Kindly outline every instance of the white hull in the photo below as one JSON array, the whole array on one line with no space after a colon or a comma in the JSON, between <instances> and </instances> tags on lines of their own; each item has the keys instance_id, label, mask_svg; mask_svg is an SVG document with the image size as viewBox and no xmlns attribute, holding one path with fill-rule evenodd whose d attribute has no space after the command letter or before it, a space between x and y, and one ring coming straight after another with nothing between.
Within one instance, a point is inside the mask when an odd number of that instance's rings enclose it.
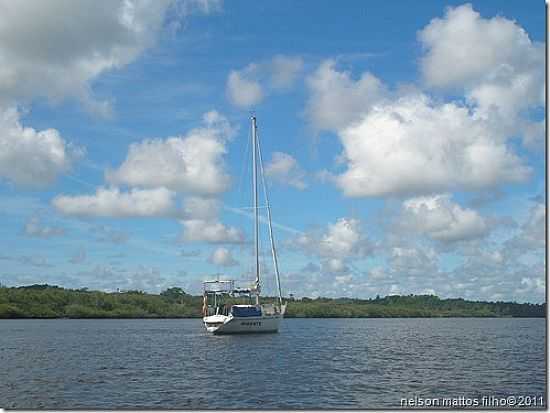
<instances>
[{"instance_id":1,"label":"white hull","mask_svg":"<svg viewBox=\"0 0 550 413\"><path fill-rule=\"evenodd\" d=\"M287 306L284 304L282 313L272 314L267 314L255 317L236 317L231 314L227 316L223 315L215 315L203 317L203 321L208 332L216 334L260 333L273 333L278 332L281 321L282 320Z\"/></svg>"}]
</instances>

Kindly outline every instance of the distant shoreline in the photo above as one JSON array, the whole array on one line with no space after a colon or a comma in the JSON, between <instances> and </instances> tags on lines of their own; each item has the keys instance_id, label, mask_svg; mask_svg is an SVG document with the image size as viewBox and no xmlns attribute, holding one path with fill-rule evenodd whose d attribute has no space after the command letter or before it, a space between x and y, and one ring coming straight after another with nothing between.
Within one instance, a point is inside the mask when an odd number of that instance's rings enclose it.
<instances>
[{"instance_id":1,"label":"distant shoreline","mask_svg":"<svg viewBox=\"0 0 550 413\"><path fill-rule=\"evenodd\" d=\"M15 287L0 286L0 319L200 319L202 315L203 297L190 295L177 287L170 288L158 294L151 294L140 291L131 291L111 293L82 289L74 290L45 284ZM507 302L470 301L459 298L442 299L434 295L393 295L367 299L345 298L286 298L288 305L285 318L456 318L546 318L546 304L538 304ZM263 297L264 302L271 302L276 299L272 297Z\"/></svg>"}]
</instances>

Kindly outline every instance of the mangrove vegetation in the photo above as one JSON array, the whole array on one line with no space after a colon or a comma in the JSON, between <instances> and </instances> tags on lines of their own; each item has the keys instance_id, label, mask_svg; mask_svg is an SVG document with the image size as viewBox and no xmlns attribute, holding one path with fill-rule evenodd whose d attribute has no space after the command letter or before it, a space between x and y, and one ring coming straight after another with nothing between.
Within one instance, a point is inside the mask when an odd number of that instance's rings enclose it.
<instances>
[{"instance_id":1,"label":"mangrove vegetation","mask_svg":"<svg viewBox=\"0 0 550 413\"><path fill-rule=\"evenodd\" d=\"M130 291L110 293L85 289L68 289L45 284L16 287L0 286L0 318L192 318L201 317L202 296L191 296L178 287L169 288L157 295L140 291ZM286 317L415 317L546 317L546 305L529 303L469 301L460 298L442 299L434 295L393 295L382 298L360 299L340 298L336 299L324 298L289 298ZM263 301L274 300L267 298Z\"/></svg>"}]
</instances>

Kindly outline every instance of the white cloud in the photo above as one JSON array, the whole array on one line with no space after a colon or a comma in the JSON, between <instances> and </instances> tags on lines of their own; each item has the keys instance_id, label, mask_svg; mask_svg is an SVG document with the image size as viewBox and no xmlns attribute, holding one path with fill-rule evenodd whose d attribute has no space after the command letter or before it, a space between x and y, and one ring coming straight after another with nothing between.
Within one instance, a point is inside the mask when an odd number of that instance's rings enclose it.
<instances>
[{"instance_id":1,"label":"white cloud","mask_svg":"<svg viewBox=\"0 0 550 413\"><path fill-rule=\"evenodd\" d=\"M330 258L343 259L349 257L364 257L371 253L373 247L362 232L360 221L356 219L344 218L340 218L333 224L329 224L326 231L322 234L314 233L305 233L297 237L294 241L297 245L303 248L306 252L314 254L324 258Z\"/></svg>"},{"instance_id":2,"label":"white cloud","mask_svg":"<svg viewBox=\"0 0 550 413\"><path fill-rule=\"evenodd\" d=\"M241 231L234 227L229 227L217 221L193 220L194 219L181 221L184 228L183 237L183 241L188 242L228 243L240 243L244 242L244 236Z\"/></svg>"},{"instance_id":3,"label":"white cloud","mask_svg":"<svg viewBox=\"0 0 550 413\"><path fill-rule=\"evenodd\" d=\"M183 227L183 232L182 241L187 242L229 243L240 243L244 242L244 236L241 230L234 227L229 227L221 223L218 219L220 208L220 201L212 198L190 197L185 200L183 211L183 219L180 221Z\"/></svg>"},{"instance_id":4,"label":"white cloud","mask_svg":"<svg viewBox=\"0 0 550 413\"><path fill-rule=\"evenodd\" d=\"M213 252L209 259L210 262L216 265L225 267L238 265L238 263L233 257L231 253L228 249L223 247L220 247L213 251Z\"/></svg>"},{"instance_id":5,"label":"white cloud","mask_svg":"<svg viewBox=\"0 0 550 413\"><path fill-rule=\"evenodd\" d=\"M421 67L426 83L434 88L451 88L465 94L465 103L455 102L443 103L409 87L390 94L379 80L366 71L356 80L350 72L338 70L333 60L324 61L307 80L310 94L306 107L306 115L314 129L337 132L344 149L338 160L347 168L335 176L325 172L321 176L332 179L347 196L363 197L368 196L418 195L444 191L493 189L508 183L520 183L529 178L531 170L507 143L509 139L521 136L525 145L532 147L544 136L544 121L527 114L529 109L542 107L544 100L544 46L531 42L524 30L514 22L503 18L483 19L468 5L449 9L445 18L432 20L417 36L426 50L421 60Z\"/></svg>"},{"instance_id":6,"label":"white cloud","mask_svg":"<svg viewBox=\"0 0 550 413\"><path fill-rule=\"evenodd\" d=\"M172 137L165 139L150 139L131 145L126 159L118 169L107 171L106 180L114 184L123 184L148 188L163 186L174 191L201 194L218 194L227 189L230 182L230 178L225 171L223 157L226 152L226 142L234 133L226 118L213 110L203 116L204 127L191 130L187 135L180 137Z\"/></svg>"},{"instance_id":7,"label":"white cloud","mask_svg":"<svg viewBox=\"0 0 550 413\"><path fill-rule=\"evenodd\" d=\"M210 221L217 219L221 205L219 200L214 198L207 198L195 196L185 198L183 212L184 219L190 219Z\"/></svg>"},{"instance_id":8,"label":"white cloud","mask_svg":"<svg viewBox=\"0 0 550 413\"><path fill-rule=\"evenodd\" d=\"M52 200L52 204L62 213L66 215L100 217L158 217L173 216L176 212L175 201L174 203L175 193L163 187L152 189L132 189L127 192L123 192L116 188L109 188L99 187L94 195L87 195L73 196L61 195L56 197Z\"/></svg>"},{"instance_id":9,"label":"white cloud","mask_svg":"<svg viewBox=\"0 0 550 413\"><path fill-rule=\"evenodd\" d=\"M322 267L323 272L331 273L336 274L340 274L349 271L348 267L346 265L342 259L336 258L331 258L327 260L322 262Z\"/></svg>"},{"instance_id":10,"label":"white cloud","mask_svg":"<svg viewBox=\"0 0 550 413\"><path fill-rule=\"evenodd\" d=\"M546 208L544 203L538 203L533 206L529 212L529 216L525 223L521 227L522 232L521 237L528 243L533 246L544 247L546 242Z\"/></svg>"},{"instance_id":11,"label":"white cloud","mask_svg":"<svg viewBox=\"0 0 550 413\"><path fill-rule=\"evenodd\" d=\"M381 81L368 72L364 72L358 80L353 79L350 72L344 71L337 71L334 60L327 60L322 62L316 71L307 78L307 84L310 94L306 107L306 114L309 121L315 130L339 130L360 119L371 107L382 99L386 93L385 88Z\"/></svg>"},{"instance_id":12,"label":"white cloud","mask_svg":"<svg viewBox=\"0 0 550 413\"><path fill-rule=\"evenodd\" d=\"M532 42L524 29L515 22L499 16L489 19L484 19L468 4L454 8L448 8L444 18L434 19L417 35L426 52L421 61L421 69L425 80L428 85L441 88L452 88L464 91L469 102L475 106L476 115L486 119L492 119L498 126L512 135L517 129L528 135L525 142L529 144L536 124L520 117L525 109L544 105L544 72L545 64L543 43Z\"/></svg>"},{"instance_id":13,"label":"white cloud","mask_svg":"<svg viewBox=\"0 0 550 413\"><path fill-rule=\"evenodd\" d=\"M0 5L2 12L0 19L0 59L3 63L0 69L0 95L7 99L15 100L42 97L57 100L67 97L76 97L92 108L105 110L105 102L94 102L90 90L90 82L103 72L120 68L136 59L144 50L152 45L163 25L164 18L171 2L165 0L155 1L139 0L113 1L108 3L89 0L76 2L69 0L56 0L40 2L21 0L16 3L3 0Z\"/></svg>"},{"instance_id":14,"label":"white cloud","mask_svg":"<svg viewBox=\"0 0 550 413\"><path fill-rule=\"evenodd\" d=\"M63 228L54 226L44 225L38 216L33 216L26 222L23 231L24 235L31 237L44 238L49 238L64 235L65 231Z\"/></svg>"},{"instance_id":15,"label":"white cloud","mask_svg":"<svg viewBox=\"0 0 550 413\"><path fill-rule=\"evenodd\" d=\"M368 271L368 275L367 275L369 279L382 279L387 278L389 274L388 273L384 268L385 267L378 266L374 267Z\"/></svg>"},{"instance_id":16,"label":"white cloud","mask_svg":"<svg viewBox=\"0 0 550 413\"><path fill-rule=\"evenodd\" d=\"M304 64L302 58L282 55L276 55L268 66L271 72L271 86L275 89L288 89L293 85L297 77L303 69Z\"/></svg>"},{"instance_id":17,"label":"white cloud","mask_svg":"<svg viewBox=\"0 0 550 413\"><path fill-rule=\"evenodd\" d=\"M69 170L73 162L82 155L83 150L67 143L56 129L49 129L38 131L32 128L22 126L19 119L19 112L14 108L0 110L0 177L19 186L35 188L40 188L54 183L59 175Z\"/></svg>"},{"instance_id":18,"label":"white cloud","mask_svg":"<svg viewBox=\"0 0 550 413\"><path fill-rule=\"evenodd\" d=\"M250 73L255 71L255 65L250 65L241 71L234 70L230 72L227 82L227 92L229 99L232 104L241 108L249 108L254 106L263 101L264 93L260 84L257 80L250 79L249 74Z\"/></svg>"},{"instance_id":19,"label":"white cloud","mask_svg":"<svg viewBox=\"0 0 550 413\"><path fill-rule=\"evenodd\" d=\"M411 248L395 247L391 249L390 265L391 271L393 271L395 275L402 275L398 278L404 278L404 276L423 276L436 274L438 270L437 265L437 256L433 250L429 249L425 250L421 248Z\"/></svg>"},{"instance_id":20,"label":"white cloud","mask_svg":"<svg viewBox=\"0 0 550 413\"><path fill-rule=\"evenodd\" d=\"M476 190L499 185L508 182L521 182L527 179L531 171L508 147L501 136L495 134L486 122L474 118L467 108L451 103L436 105L427 96L416 94L402 97L393 102L374 107L361 121L342 130L339 135L344 147L343 157L347 163L347 170L334 179L347 196L381 196L397 194L418 194L454 189Z\"/></svg>"},{"instance_id":21,"label":"white cloud","mask_svg":"<svg viewBox=\"0 0 550 413\"><path fill-rule=\"evenodd\" d=\"M236 106L245 109L258 105L266 96L273 91L284 91L290 89L303 68L303 60L299 57L280 55L276 55L272 59L256 63L251 63L242 69L230 71L227 81L226 90L227 95L231 103Z\"/></svg>"},{"instance_id":22,"label":"white cloud","mask_svg":"<svg viewBox=\"0 0 550 413\"><path fill-rule=\"evenodd\" d=\"M539 296L543 296L545 292L545 281L544 277L534 278L523 277L520 283L521 287L515 292L522 294L533 291Z\"/></svg>"},{"instance_id":23,"label":"white cloud","mask_svg":"<svg viewBox=\"0 0 550 413\"><path fill-rule=\"evenodd\" d=\"M513 256L518 257L526 253L531 253L535 251L540 254L540 249L546 247L546 208L544 202L538 202L530 208L526 219L519 229L519 232L505 243L506 247L507 256Z\"/></svg>"},{"instance_id":24,"label":"white cloud","mask_svg":"<svg viewBox=\"0 0 550 413\"><path fill-rule=\"evenodd\" d=\"M421 61L421 68L426 81L432 86L449 87L477 84L481 81L495 76L498 71L508 68L515 72L532 68L535 63L543 63L544 55L543 45L531 42L527 33L515 22L499 16L489 19L482 18L479 13L473 10L469 3L455 8L448 8L445 17L434 19L417 34L426 52ZM539 84L539 88L544 86Z\"/></svg>"},{"instance_id":25,"label":"white cloud","mask_svg":"<svg viewBox=\"0 0 550 413\"><path fill-rule=\"evenodd\" d=\"M410 199L404 202L402 208L401 224L409 229L422 233L435 240L445 242L451 242L475 239L487 235L489 227L485 219L472 209L463 208L459 205L451 201L450 195L437 195L428 197L419 197Z\"/></svg>"},{"instance_id":26,"label":"white cloud","mask_svg":"<svg viewBox=\"0 0 550 413\"><path fill-rule=\"evenodd\" d=\"M305 173L300 166L295 158L288 154L281 152L273 152L271 161L266 166L265 170L266 176L271 178L277 182L286 184L300 190L304 190L307 186L305 179Z\"/></svg>"}]
</instances>

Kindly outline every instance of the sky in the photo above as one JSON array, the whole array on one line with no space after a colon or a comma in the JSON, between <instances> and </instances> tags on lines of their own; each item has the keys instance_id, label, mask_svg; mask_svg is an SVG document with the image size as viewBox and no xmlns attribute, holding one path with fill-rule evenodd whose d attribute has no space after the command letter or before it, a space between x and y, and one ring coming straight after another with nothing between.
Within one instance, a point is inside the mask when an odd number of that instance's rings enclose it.
<instances>
[{"instance_id":1,"label":"sky","mask_svg":"<svg viewBox=\"0 0 550 413\"><path fill-rule=\"evenodd\" d=\"M155 293L176 285L193 294L201 293L203 279L253 280L253 254L251 209L250 116L257 116L265 181L269 192L284 295L364 298L394 294L432 294L476 300L545 302L545 4L541 1L418 2L349 0L343 3L316 0L267 2L206 0L141 1L51 0L42 2L1 0L0 11L0 284L14 286L41 283L109 291L136 289ZM262 287L265 294L276 293L264 211L262 207L261 244Z\"/></svg>"}]
</instances>

